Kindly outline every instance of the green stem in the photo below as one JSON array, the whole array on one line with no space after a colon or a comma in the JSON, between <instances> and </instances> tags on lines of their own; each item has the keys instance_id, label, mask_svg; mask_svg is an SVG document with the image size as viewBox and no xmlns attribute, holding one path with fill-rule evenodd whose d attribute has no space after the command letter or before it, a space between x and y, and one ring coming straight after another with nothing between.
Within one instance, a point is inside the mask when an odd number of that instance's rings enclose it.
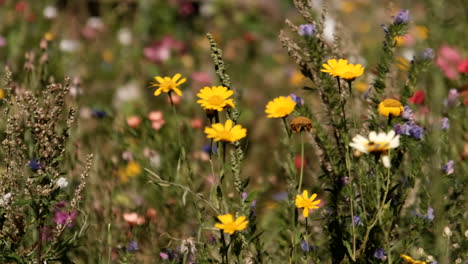
<instances>
[{"instance_id":1,"label":"green stem","mask_svg":"<svg viewBox=\"0 0 468 264\"><path fill-rule=\"evenodd\" d=\"M282 118L283 122L284 125L288 136L288 140L291 136L291 130L290 132L289 127L286 120L286 116Z\"/></svg>"},{"instance_id":2,"label":"green stem","mask_svg":"<svg viewBox=\"0 0 468 264\"><path fill-rule=\"evenodd\" d=\"M298 189L298 193L302 192L301 191L303 178L304 164L305 159L304 156L304 136L302 132L301 133L301 160L300 173Z\"/></svg>"}]
</instances>

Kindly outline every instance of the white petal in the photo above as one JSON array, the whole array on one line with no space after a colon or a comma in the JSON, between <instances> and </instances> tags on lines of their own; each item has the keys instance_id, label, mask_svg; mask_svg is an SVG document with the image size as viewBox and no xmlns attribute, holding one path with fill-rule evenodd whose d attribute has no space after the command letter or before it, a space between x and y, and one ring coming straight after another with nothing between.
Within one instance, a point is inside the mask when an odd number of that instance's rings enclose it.
<instances>
[{"instance_id":1,"label":"white petal","mask_svg":"<svg viewBox=\"0 0 468 264\"><path fill-rule=\"evenodd\" d=\"M390 161L390 157L388 155L384 155L381 157L384 167L389 168L391 167Z\"/></svg>"},{"instance_id":2,"label":"white petal","mask_svg":"<svg viewBox=\"0 0 468 264\"><path fill-rule=\"evenodd\" d=\"M386 140L386 136L388 135L384 132L379 132L379 135L378 133L376 141L381 142L385 142Z\"/></svg>"},{"instance_id":3,"label":"white petal","mask_svg":"<svg viewBox=\"0 0 468 264\"><path fill-rule=\"evenodd\" d=\"M395 135L395 131L394 130L390 130L387 134L386 137L386 141L388 141L392 140Z\"/></svg>"},{"instance_id":4,"label":"white petal","mask_svg":"<svg viewBox=\"0 0 468 264\"><path fill-rule=\"evenodd\" d=\"M397 148L399 145L399 135L398 135L392 139L389 144L389 148Z\"/></svg>"},{"instance_id":5,"label":"white petal","mask_svg":"<svg viewBox=\"0 0 468 264\"><path fill-rule=\"evenodd\" d=\"M377 135L375 131L371 131L369 134L369 141L376 141L377 137Z\"/></svg>"},{"instance_id":6,"label":"white petal","mask_svg":"<svg viewBox=\"0 0 468 264\"><path fill-rule=\"evenodd\" d=\"M365 145L357 143L351 142L353 143L348 144L352 147L360 151L360 152L367 153L368 153L368 152Z\"/></svg>"}]
</instances>

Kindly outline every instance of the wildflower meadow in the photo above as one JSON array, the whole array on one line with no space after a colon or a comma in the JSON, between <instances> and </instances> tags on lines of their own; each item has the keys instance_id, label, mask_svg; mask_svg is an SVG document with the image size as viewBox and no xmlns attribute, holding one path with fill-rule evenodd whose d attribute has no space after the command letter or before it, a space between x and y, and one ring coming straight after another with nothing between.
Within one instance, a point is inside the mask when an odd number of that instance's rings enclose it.
<instances>
[{"instance_id":1,"label":"wildflower meadow","mask_svg":"<svg viewBox=\"0 0 468 264\"><path fill-rule=\"evenodd\" d=\"M410 0L81 0L0 0L0 143L0 263L113 263L252 264L256 263L391 264L468 264L468 213L467 209L468 171L468 8L464 0Z\"/></svg>"}]
</instances>

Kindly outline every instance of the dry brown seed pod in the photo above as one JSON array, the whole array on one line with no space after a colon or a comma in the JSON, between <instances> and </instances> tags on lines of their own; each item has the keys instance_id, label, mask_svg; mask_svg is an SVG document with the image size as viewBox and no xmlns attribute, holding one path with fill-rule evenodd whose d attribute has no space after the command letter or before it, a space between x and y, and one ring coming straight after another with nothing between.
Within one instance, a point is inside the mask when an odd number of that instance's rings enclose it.
<instances>
[{"instance_id":1,"label":"dry brown seed pod","mask_svg":"<svg viewBox=\"0 0 468 264\"><path fill-rule=\"evenodd\" d=\"M312 128L312 123L310 119L306 117L300 116L301 117L296 117L291 120L290 125L291 129L294 133L298 133L303 131L310 132L310 131Z\"/></svg>"}]
</instances>

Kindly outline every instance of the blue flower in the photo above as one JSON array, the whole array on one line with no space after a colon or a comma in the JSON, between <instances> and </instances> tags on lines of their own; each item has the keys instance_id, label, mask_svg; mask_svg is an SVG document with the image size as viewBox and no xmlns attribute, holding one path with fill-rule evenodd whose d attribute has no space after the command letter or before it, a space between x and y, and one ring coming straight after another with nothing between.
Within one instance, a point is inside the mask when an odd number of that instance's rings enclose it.
<instances>
[{"instance_id":1,"label":"blue flower","mask_svg":"<svg viewBox=\"0 0 468 264\"><path fill-rule=\"evenodd\" d=\"M210 151L214 154L218 153L217 152L217 147L215 145L205 144L202 148L203 151L209 154L210 152Z\"/></svg>"},{"instance_id":2,"label":"blue flower","mask_svg":"<svg viewBox=\"0 0 468 264\"><path fill-rule=\"evenodd\" d=\"M316 32L316 29L314 25L310 24L304 24L299 26L299 35L303 36L304 37L309 37L313 36Z\"/></svg>"},{"instance_id":3,"label":"blue flower","mask_svg":"<svg viewBox=\"0 0 468 264\"><path fill-rule=\"evenodd\" d=\"M313 251L314 248L313 247L311 243L308 243L304 240L302 240L301 243L301 248L304 253L310 252Z\"/></svg>"},{"instance_id":4,"label":"blue flower","mask_svg":"<svg viewBox=\"0 0 468 264\"><path fill-rule=\"evenodd\" d=\"M376 249L376 250L374 254L374 257L378 259L383 260L383 261L386 260L387 256L385 256L386 253L383 248L380 248Z\"/></svg>"},{"instance_id":5,"label":"blue flower","mask_svg":"<svg viewBox=\"0 0 468 264\"><path fill-rule=\"evenodd\" d=\"M394 24L404 24L408 23L408 22L410 18L410 14L409 10L400 10L397 14L394 21Z\"/></svg>"},{"instance_id":6,"label":"blue flower","mask_svg":"<svg viewBox=\"0 0 468 264\"><path fill-rule=\"evenodd\" d=\"M428 60L432 60L434 57L435 56L434 51L432 48L426 48L424 51L423 55L424 59Z\"/></svg>"},{"instance_id":7,"label":"blue flower","mask_svg":"<svg viewBox=\"0 0 468 264\"><path fill-rule=\"evenodd\" d=\"M131 242L130 240L127 250L130 253L132 253L138 250L139 250L138 245L138 243L136 241L132 240Z\"/></svg>"},{"instance_id":8,"label":"blue flower","mask_svg":"<svg viewBox=\"0 0 468 264\"><path fill-rule=\"evenodd\" d=\"M34 171L35 171L39 170L41 166L40 165L37 160L33 159L29 161L28 166Z\"/></svg>"},{"instance_id":9,"label":"blue flower","mask_svg":"<svg viewBox=\"0 0 468 264\"><path fill-rule=\"evenodd\" d=\"M423 132L424 132L423 128L415 124L413 124L410 129L409 132L410 136L416 139L422 139L423 137Z\"/></svg>"},{"instance_id":10,"label":"blue flower","mask_svg":"<svg viewBox=\"0 0 468 264\"><path fill-rule=\"evenodd\" d=\"M409 106L407 105L404 106L404 111L402 115L402 118L406 120L414 120L414 116L413 112Z\"/></svg>"},{"instance_id":11,"label":"blue flower","mask_svg":"<svg viewBox=\"0 0 468 264\"><path fill-rule=\"evenodd\" d=\"M354 225L359 226L363 226L364 224L361 220L359 216L353 216L353 221Z\"/></svg>"},{"instance_id":12,"label":"blue flower","mask_svg":"<svg viewBox=\"0 0 468 264\"><path fill-rule=\"evenodd\" d=\"M292 99L295 103L296 102L297 105L300 106L304 104L304 99L300 97L293 93L289 94L289 95Z\"/></svg>"},{"instance_id":13,"label":"blue flower","mask_svg":"<svg viewBox=\"0 0 468 264\"><path fill-rule=\"evenodd\" d=\"M453 160L449 160L442 168L442 170L445 174L450 175L454 173L454 162Z\"/></svg>"},{"instance_id":14,"label":"blue flower","mask_svg":"<svg viewBox=\"0 0 468 264\"><path fill-rule=\"evenodd\" d=\"M433 221L435 216L434 215L434 209L431 207L429 207L426 214L425 218L430 221Z\"/></svg>"},{"instance_id":15,"label":"blue flower","mask_svg":"<svg viewBox=\"0 0 468 264\"><path fill-rule=\"evenodd\" d=\"M97 109L93 109L92 113L95 118L97 118L101 119L107 116L107 113L103 110Z\"/></svg>"},{"instance_id":16,"label":"blue flower","mask_svg":"<svg viewBox=\"0 0 468 264\"><path fill-rule=\"evenodd\" d=\"M446 117L445 117L441 119L440 122L441 129L446 130L448 130L450 127L449 119Z\"/></svg>"}]
</instances>

